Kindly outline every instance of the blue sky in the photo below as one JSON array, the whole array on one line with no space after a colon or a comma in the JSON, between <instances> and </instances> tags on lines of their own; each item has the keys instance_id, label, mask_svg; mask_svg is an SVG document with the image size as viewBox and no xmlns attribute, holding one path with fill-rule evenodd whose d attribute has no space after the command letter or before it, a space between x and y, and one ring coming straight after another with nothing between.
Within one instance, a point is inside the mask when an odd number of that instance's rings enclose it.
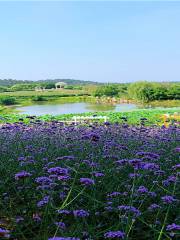
<instances>
[{"instance_id":1,"label":"blue sky","mask_svg":"<svg viewBox=\"0 0 180 240\"><path fill-rule=\"evenodd\" d=\"M90 2L84 1L79 2L73 1L51 1L39 2L33 1L29 2L25 1L18 2L12 1L0 1L0 78L26 79L33 80L53 78L70 78L86 80L110 82L127 82L140 80L161 81L180 81L180 1L163 1L141 1L137 2L133 1L94 1Z\"/></svg>"}]
</instances>

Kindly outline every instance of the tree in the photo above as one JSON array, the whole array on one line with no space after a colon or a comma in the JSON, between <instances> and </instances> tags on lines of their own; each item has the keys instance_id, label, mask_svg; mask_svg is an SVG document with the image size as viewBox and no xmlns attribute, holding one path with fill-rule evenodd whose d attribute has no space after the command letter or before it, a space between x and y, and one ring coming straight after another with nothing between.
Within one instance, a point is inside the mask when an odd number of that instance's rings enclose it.
<instances>
[{"instance_id":1,"label":"tree","mask_svg":"<svg viewBox=\"0 0 180 240\"><path fill-rule=\"evenodd\" d=\"M96 89L95 94L95 96L100 96L98 97L104 96L108 96L110 97L117 96L119 92L118 86L114 84L107 84L109 85L100 86Z\"/></svg>"},{"instance_id":2,"label":"tree","mask_svg":"<svg viewBox=\"0 0 180 240\"><path fill-rule=\"evenodd\" d=\"M46 83L42 83L37 85L39 86L46 89L51 89L55 88L55 83L48 82Z\"/></svg>"},{"instance_id":3,"label":"tree","mask_svg":"<svg viewBox=\"0 0 180 240\"><path fill-rule=\"evenodd\" d=\"M155 100L154 99L154 95L153 97L154 92L154 88L153 83L151 83L144 81L139 81L141 82L136 82L131 84L128 89L128 93L131 98L137 100L144 102L147 102Z\"/></svg>"},{"instance_id":4,"label":"tree","mask_svg":"<svg viewBox=\"0 0 180 240\"><path fill-rule=\"evenodd\" d=\"M34 90L36 85L37 84L16 84L12 86L11 89L13 91L27 91Z\"/></svg>"},{"instance_id":5,"label":"tree","mask_svg":"<svg viewBox=\"0 0 180 240\"><path fill-rule=\"evenodd\" d=\"M178 84L171 84L168 89L167 92L168 99L175 99L179 100L180 98L180 83Z\"/></svg>"},{"instance_id":6,"label":"tree","mask_svg":"<svg viewBox=\"0 0 180 240\"><path fill-rule=\"evenodd\" d=\"M7 88L2 86L0 86L0 92L6 92L7 90Z\"/></svg>"}]
</instances>

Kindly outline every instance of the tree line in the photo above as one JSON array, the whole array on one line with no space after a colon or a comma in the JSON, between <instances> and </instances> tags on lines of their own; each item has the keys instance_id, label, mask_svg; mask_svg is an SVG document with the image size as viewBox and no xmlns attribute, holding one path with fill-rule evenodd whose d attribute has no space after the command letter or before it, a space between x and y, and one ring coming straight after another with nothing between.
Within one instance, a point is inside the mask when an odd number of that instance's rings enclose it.
<instances>
[{"instance_id":1,"label":"tree line","mask_svg":"<svg viewBox=\"0 0 180 240\"><path fill-rule=\"evenodd\" d=\"M117 97L121 98L122 97L132 99L143 102L148 102L158 100L180 100L180 82L172 83L160 83L154 82L140 81L135 83L127 84L108 84L103 86L99 86L96 90L94 94L97 97L101 97L105 96L112 97Z\"/></svg>"}]
</instances>

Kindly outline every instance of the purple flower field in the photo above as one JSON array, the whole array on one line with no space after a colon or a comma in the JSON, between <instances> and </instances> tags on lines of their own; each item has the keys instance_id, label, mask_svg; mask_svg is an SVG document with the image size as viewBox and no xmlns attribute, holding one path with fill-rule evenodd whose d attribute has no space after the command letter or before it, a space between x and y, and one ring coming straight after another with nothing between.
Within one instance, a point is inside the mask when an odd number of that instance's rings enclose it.
<instances>
[{"instance_id":1,"label":"purple flower field","mask_svg":"<svg viewBox=\"0 0 180 240\"><path fill-rule=\"evenodd\" d=\"M180 163L179 159L180 147L180 128L173 126L167 128L135 126L112 124L84 126L70 126L64 127L58 122L47 123L36 121L28 125L21 123L7 124L0 127L0 239L26 240L99 240L108 239L141 240L164 240L180 238L180 217L179 213L180 199L179 177L180 173Z\"/></svg>"}]
</instances>

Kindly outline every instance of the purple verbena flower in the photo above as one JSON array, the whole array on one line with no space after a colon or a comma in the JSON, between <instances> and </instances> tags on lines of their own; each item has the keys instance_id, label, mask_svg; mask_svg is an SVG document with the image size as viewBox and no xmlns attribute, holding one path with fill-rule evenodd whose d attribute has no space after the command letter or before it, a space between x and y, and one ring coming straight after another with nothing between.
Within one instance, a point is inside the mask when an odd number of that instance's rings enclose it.
<instances>
[{"instance_id":1,"label":"purple verbena flower","mask_svg":"<svg viewBox=\"0 0 180 240\"><path fill-rule=\"evenodd\" d=\"M108 231L110 232L106 232L104 235L104 236L106 239L113 238L124 239L125 235L125 233L121 231Z\"/></svg>"},{"instance_id":2,"label":"purple verbena flower","mask_svg":"<svg viewBox=\"0 0 180 240\"><path fill-rule=\"evenodd\" d=\"M121 195L121 193L119 192L111 192L113 193L109 193L107 196L111 198L114 197Z\"/></svg>"},{"instance_id":3,"label":"purple verbena flower","mask_svg":"<svg viewBox=\"0 0 180 240\"><path fill-rule=\"evenodd\" d=\"M44 196L46 197L42 197L44 198L38 202L37 205L38 207L42 207L47 204L48 204L49 200L50 200L50 196Z\"/></svg>"},{"instance_id":4,"label":"purple verbena flower","mask_svg":"<svg viewBox=\"0 0 180 240\"><path fill-rule=\"evenodd\" d=\"M173 150L175 150L175 152L180 153L180 147L177 147Z\"/></svg>"},{"instance_id":5,"label":"purple verbena flower","mask_svg":"<svg viewBox=\"0 0 180 240\"><path fill-rule=\"evenodd\" d=\"M113 207L111 206L107 206L103 208L105 209L105 210L109 212L113 211Z\"/></svg>"},{"instance_id":6,"label":"purple verbena flower","mask_svg":"<svg viewBox=\"0 0 180 240\"><path fill-rule=\"evenodd\" d=\"M89 216L89 212L85 210L81 209L79 210L74 210L73 213L75 217L82 217L80 218L88 217Z\"/></svg>"},{"instance_id":7,"label":"purple verbena flower","mask_svg":"<svg viewBox=\"0 0 180 240\"><path fill-rule=\"evenodd\" d=\"M176 201L176 200L173 196L167 195L166 195L162 197L161 198L164 204L170 204Z\"/></svg>"},{"instance_id":8,"label":"purple verbena flower","mask_svg":"<svg viewBox=\"0 0 180 240\"><path fill-rule=\"evenodd\" d=\"M95 177L103 177L105 175L103 173L99 172L95 172L93 173Z\"/></svg>"},{"instance_id":9,"label":"purple verbena flower","mask_svg":"<svg viewBox=\"0 0 180 240\"><path fill-rule=\"evenodd\" d=\"M10 238L10 231L2 228L0 228L0 237L6 238Z\"/></svg>"},{"instance_id":10,"label":"purple verbena flower","mask_svg":"<svg viewBox=\"0 0 180 240\"><path fill-rule=\"evenodd\" d=\"M70 176L68 175L64 175L62 176L58 176L58 180L65 181L66 181L70 180Z\"/></svg>"},{"instance_id":11,"label":"purple verbena flower","mask_svg":"<svg viewBox=\"0 0 180 240\"><path fill-rule=\"evenodd\" d=\"M155 204L151 204L148 208L148 210L153 211L162 207L158 206L160 205L153 203Z\"/></svg>"},{"instance_id":12,"label":"purple verbena flower","mask_svg":"<svg viewBox=\"0 0 180 240\"><path fill-rule=\"evenodd\" d=\"M86 186L93 185L95 184L94 180L89 178L80 178L80 183L81 183Z\"/></svg>"},{"instance_id":13,"label":"purple verbena flower","mask_svg":"<svg viewBox=\"0 0 180 240\"><path fill-rule=\"evenodd\" d=\"M159 159L160 155L159 157L159 154L154 153L150 152L137 152L136 155L138 156L149 157L151 159L155 159L153 160Z\"/></svg>"},{"instance_id":14,"label":"purple verbena flower","mask_svg":"<svg viewBox=\"0 0 180 240\"><path fill-rule=\"evenodd\" d=\"M72 211L68 210L62 209L64 210L57 210L57 213L67 215L71 214L71 212Z\"/></svg>"},{"instance_id":15,"label":"purple verbena flower","mask_svg":"<svg viewBox=\"0 0 180 240\"><path fill-rule=\"evenodd\" d=\"M180 164L177 164L173 166L172 169L175 170L180 169Z\"/></svg>"},{"instance_id":16,"label":"purple verbena flower","mask_svg":"<svg viewBox=\"0 0 180 240\"><path fill-rule=\"evenodd\" d=\"M63 175L67 175L68 173L68 169L66 168L57 167L53 167L48 169L48 173L52 174Z\"/></svg>"},{"instance_id":17,"label":"purple verbena flower","mask_svg":"<svg viewBox=\"0 0 180 240\"><path fill-rule=\"evenodd\" d=\"M132 206L126 205L122 205L117 207L119 208L117 209L122 210L126 212L130 212L133 213L134 216L137 217L141 215L141 212L136 208Z\"/></svg>"},{"instance_id":18,"label":"purple verbena flower","mask_svg":"<svg viewBox=\"0 0 180 240\"><path fill-rule=\"evenodd\" d=\"M139 186L139 189L138 187L137 192L141 194L148 193L148 189L147 188L143 186Z\"/></svg>"},{"instance_id":19,"label":"purple verbena flower","mask_svg":"<svg viewBox=\"0 0 180 240\"><path fill-rule=\"evenodd\" d=\"M159 165L158 165L154 163L145 163L142 165L142 169L147 170L154 171L159 169L160 168Z\"/></svg>"},{"instance_id":20,"label":"purple verbena flower","mask_svg":"<svg viewBox=\"0 0 180 240\"><path fill-rule=\"evenodd\" d=\"M120 166L126 165L128 162L128 160L127 159L124 159L116 161L116 165L117 164Z\"/></svg>"},{"instance_id":21,"label":"purple verbena flower","mask_svg":"<svg viewBox=\"0 0 180 240\"><path fill-rule=\"evenodd\" d=\"M16 224L17 223L24 221L24 218L20 216L17 216L15 220L16 220Z\"/></svg>"},{"instance_id":22,"label":"purple verbena flower","mask_svg":"<svg viewBox=\"0 0 180 240\"><path fill-rule=\"evenodd\" d=\"M142 174L134 173L130 173L129 176L130 178L134 178L142 176L140 175Z\"/></svg>"},{"instance_id":23,"label":"purple verbena flower","mask_svg":"<svg viewBox=\"0 0 180 240\"><path fill-rule=\"evenodd\" d=\"M156 197L158 195L154 192L148 192L148 195L152 197Z\"/></svg>"},{"instance_id":24,"label":"purple verbena flower","mask_svg":"<svg viewBox=\"0 0 180 240\"><path fill-rule=\"evenodd\" d=\"M64 230L66 227L65 223L63 222L55 222L55 225L59 227L59 228Z\"/></svg>"},{"instance_id":25,"label":"purple verbena flower","mask_svg":"<svg viewBox=\"0 0 180 240\"><path fill-rule=\"evenodd\" d=\"M178 225L174 223L171 224L166 227L167 232L168 231L173 231L180 230L180 225Z\"/></svg>"},{"instance_id":26,"label":"purple verbena flower","mask_svg":"<svg viewBox=\"0 0 180 240\"><path fill-rule=\"evenodd\" d=\"M42 185L47 185L51 183L52 181L53 180L48 177L44 176L40 177L39 177L35 179L35 182Z\"/></svg>"},{"instance_id":27,"label":"purple verbena flower","mask_svg":"<svg viewBox=\"0 0 180 240\"><path fill-rule=\"evenodd\" d=\"M80 240L80 238L70 237L51 237L53 238L48 238L48 240Z\"/></svg>"},{"instance_id":28,"label":"purple verbena flower","mask_svg":"<svg viewBox=\"0 0 180 240\"><path fill-rule=\"evenodd\" d=\"M31 176L31 174L25 171L20 171L22 172L17 172L19 173L15 174L15 179L17 180L26 178Z\"/></svg>"}]
</instances>

